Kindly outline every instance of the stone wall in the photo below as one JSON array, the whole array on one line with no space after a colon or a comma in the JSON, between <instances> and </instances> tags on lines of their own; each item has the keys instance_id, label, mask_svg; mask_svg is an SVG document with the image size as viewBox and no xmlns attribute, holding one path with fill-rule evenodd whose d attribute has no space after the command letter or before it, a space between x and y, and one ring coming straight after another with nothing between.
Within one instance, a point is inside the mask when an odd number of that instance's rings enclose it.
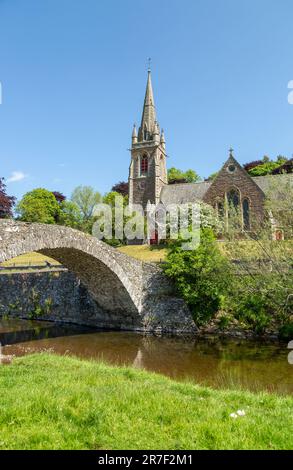
<instances>
[{"instance_id":1,"label":"stone wall","mask_svg":"<svg viewBox=\"0 0 293 470\"><path fill-rule=\"evenodd\" d=\"M140 324L133 320L133 317L124 311L108 311L100 307L77 277L73 274L65 271L59 272L0 274L0 316L6 315L15 318L24 318L64 322L109 329L150 331L159 332L175 332L194 331L194 326L190 314L183 301L172 296L172 288L166 279L162 276L157 268L149 266L145 273L145 290L153 293L150 296L146 295Z\"/></svg>"}]
</instances>

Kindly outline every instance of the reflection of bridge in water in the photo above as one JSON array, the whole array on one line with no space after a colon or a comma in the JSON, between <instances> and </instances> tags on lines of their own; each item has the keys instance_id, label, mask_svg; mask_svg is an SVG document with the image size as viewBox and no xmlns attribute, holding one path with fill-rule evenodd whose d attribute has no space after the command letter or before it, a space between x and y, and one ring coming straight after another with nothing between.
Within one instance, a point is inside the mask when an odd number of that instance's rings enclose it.
<instances>
[{"instance_id":1,"label":"reflection of bridge in water","mask_svg":"<svg viewBox=\"0 0 293 470\"><path fill-rule=\"evenodd\" d=\"M195 327L190 314L183 301L174 297L171 286L158 267L139 261L120 252L91 236L82 232L65 227L53 225L19 223L2 219L0 223L0 262L8 260L20 255L33 251L42 253L56 260L78 277L94 299L101 312L96 326L135 330L194 331ZM54 320L53 314L50 320Z\"/></svg>"}]
</instances>

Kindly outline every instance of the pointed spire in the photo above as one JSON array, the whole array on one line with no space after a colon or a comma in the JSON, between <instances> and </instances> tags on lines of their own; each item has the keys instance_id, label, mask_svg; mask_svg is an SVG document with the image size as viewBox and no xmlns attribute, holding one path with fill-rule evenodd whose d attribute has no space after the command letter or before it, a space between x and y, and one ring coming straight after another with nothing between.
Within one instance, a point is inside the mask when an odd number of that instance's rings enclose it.
<instances>
[{"instance_id":1,"label":"pointed spire","mask_svg":"<svg viewBox=\"0 0 293 470\"><path fill-rule=\"evenodd\" d=\"M148 136L152 136L155 129L156 119L156 113L153 93L151 77L151 72L149 68L148 72L148 76L145 96L141 124L139 131L139 136L140 140L149 140L144 137Z\"/></svg>"},{"instance_id":2,"label":"pointed spire","mask_svg":"<svg viewBox=\"0 0 293 470\"><path fill-rule=\"evenodd\" d=\"M136 125L135 123L133 127L132 138L132 142L133 144L137 143L137 134Z\"/></svg>"},{"instance_id":3,"label":"pointed spire","mask_svg":"<svg viewBox=\"0 0 293 470\"><path fill-rule=\"evenodd\" d=\"M163 144L165 144L165 139L164 130L162 129L161 133L161 137L160 142Z\"/></svg>"}]
</instances>

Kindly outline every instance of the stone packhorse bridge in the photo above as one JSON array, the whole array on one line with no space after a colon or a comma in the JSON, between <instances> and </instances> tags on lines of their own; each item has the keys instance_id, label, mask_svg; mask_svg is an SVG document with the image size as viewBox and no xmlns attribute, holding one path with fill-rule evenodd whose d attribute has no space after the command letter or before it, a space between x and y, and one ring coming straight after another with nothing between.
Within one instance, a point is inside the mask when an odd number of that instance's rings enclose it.
<instances>
[{"instance_id":1,"label":"stone packhorse bridge","mask_svg":"<svg viewBox=\"0 0 293 470\"><path fill-rule=\"evenodd\" d=\"M182 300L174 297L170 283L162 274L159 268L151 264L140 262L120 252L91 236L69 228L55 225L31 224L0 220L0 262L10 259L25 253L35 251L51 257L58 261L70 271L74 273L91 295L97 306L97 314L88 321L77 318L62 318L63 321L73 321L77 323L87 323L98 327L122 329L152 331L179 332L190 332L195 330L195 326L186 306ZM43 318L54 320L54 314Z\"/></svg>"}]
</instances>

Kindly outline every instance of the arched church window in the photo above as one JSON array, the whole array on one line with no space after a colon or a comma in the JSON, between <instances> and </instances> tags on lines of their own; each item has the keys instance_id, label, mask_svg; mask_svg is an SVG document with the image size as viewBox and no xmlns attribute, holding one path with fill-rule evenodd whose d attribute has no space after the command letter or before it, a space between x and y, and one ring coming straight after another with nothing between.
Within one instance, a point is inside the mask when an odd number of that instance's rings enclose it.
<instances>
[{"instance_id":1,"label":"arched church window","mask_svg":"<svg viewBox=\"0 0 293 470\"><path fill-rule=\"evenodd\" d=\"M231 207L235 209L238 209L239 207L240 199L239 195L239 191L235 189L231 189L227 195L227 199L229 207Z\"/></svg>"},{"instance_id":2,"label":"arched church window","mask_svg":"<svg viewBox=\"0 0 293 470\"><path fill-rule=\"evenodd\" d=\"M147 155L144 155L141 160L141 174L144 175L148 173L148 159Z\"/></svg>"},{"instance_id":3,"label":"arched church window","mask_svg":"<svg viewBox=\"0 0 293 470\"><path fill-rule=\"evenodd\" d=\"M218 215L219 218L224 219L225 214L225 210L224 203L223 201L218 201L216 206Z\"/></svg>"},{"instance_id":4,"label":"arched church window","mask_svg":"<svg viewBox=\"0 0 293 470\"><path fill-rule=\"evenodd\" d=\"M250 230L250 206L249 201L248 199L244 199L242 203L243 219L243 227L245 231Z\"/></svg>"}]
</instances>

